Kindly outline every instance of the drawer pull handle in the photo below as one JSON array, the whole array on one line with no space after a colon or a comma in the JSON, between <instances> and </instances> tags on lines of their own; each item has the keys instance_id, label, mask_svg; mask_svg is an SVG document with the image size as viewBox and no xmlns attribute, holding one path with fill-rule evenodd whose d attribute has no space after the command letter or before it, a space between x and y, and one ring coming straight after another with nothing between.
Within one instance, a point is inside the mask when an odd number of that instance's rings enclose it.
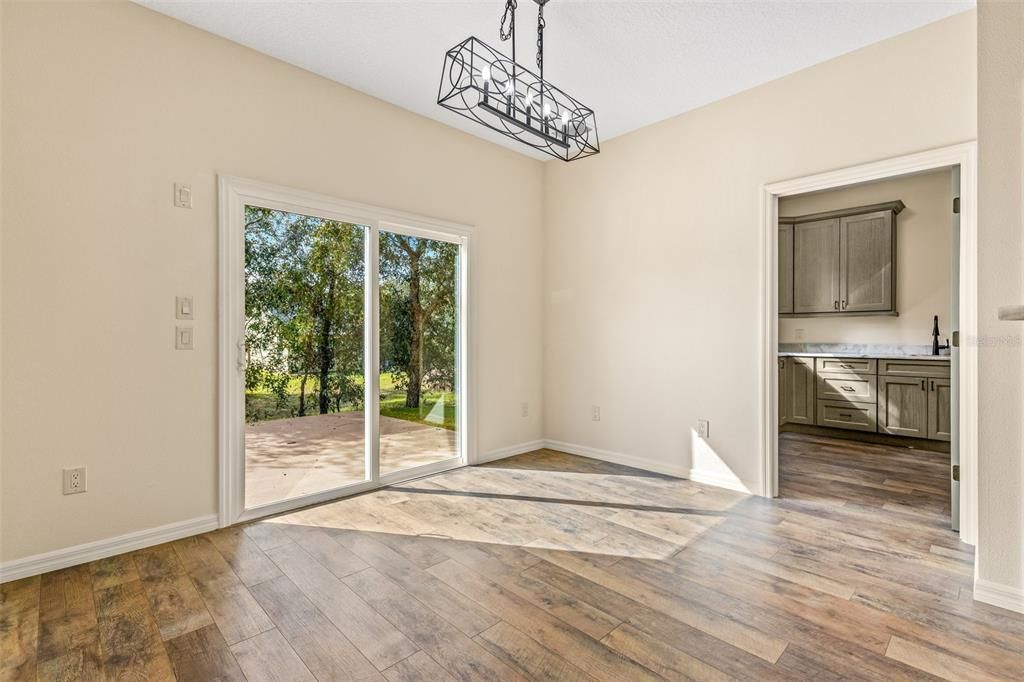
<instances>
[{"instance_id":1,"label":"drawer pull handle","mask_svg":"<svg viewBox=\"0 0 1024 682\"><path fill-rule=\"evenodd\" d=\"M841 390L849 392L854 392L855 388L848 386L840 386Z\"/></svg>"},{"instance_id":2,"label":"drawer pull handle","mask_svg":"<svg viewBox=\"0 0 1024 682\"><path fill-rule=\"evenodd\" d=\"M843 418L851 419L853 415L845 413L840 413L839 416Z\"/></svg>"},{"instance_id":3,"label":"drawer pull handle","mask_svg":"<svg viewBox=\"0 0 1024 682\"><path fill-rule=\"evenodd\" d=\"M926 386L927 380L923 379L921 381L921 388L924 392L925 391L927 390Z\"/></svg>"}]
</instances>

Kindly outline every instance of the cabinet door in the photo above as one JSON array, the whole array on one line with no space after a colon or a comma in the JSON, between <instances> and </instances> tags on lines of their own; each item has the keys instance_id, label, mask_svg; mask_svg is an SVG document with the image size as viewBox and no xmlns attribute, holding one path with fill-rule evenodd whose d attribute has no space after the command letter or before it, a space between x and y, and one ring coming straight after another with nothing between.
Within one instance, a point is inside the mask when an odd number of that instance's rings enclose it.
<instances>
[{"instance_id":1,"label":"cabinet door","mask_svg":"<svg viewBox=\"0 0 1024 682\"><path fill-rule=\"evenodd\" d=\"M928 400L927 379L914 377L880 376L878 380L878 420L879 430L889 434L922 438L928 438Z\"/></svg>"},{"instance_id":2,"label":"cabinet door","mask_svg":"<svg viewBox=\"0 0 1024 682\"><path fill-rule=\"evenodd\" d=\"M893 213L889 211L879 212L840 218L840 310L846 312L867 312L890 311L894 309L894 244Z\"/></svg>"},{"instance_id":3,"label":"cabinet door","mask_svg":"<svg viewBox=\"0 0 1024 682\"><path fill-rule=\"evenodd\" d=\"M791 357L790 361L789 378L789 407L788 422L795 423L813 425L815 421L815 381L814 358Z\"/></svg>"},{"instance_id":4,"label":"cabinet door","mask_svg":"<svg viewBox=\"0 0 1024 682\"><path fill-rule=\"evenodd\" d=\"M778 358L778 380L779 394L778 405L779 425L781 426L789 421L790 413L790 397L791 393L790 388L789 373L789 358Z\"/></svg>"},{"instance_id":5,"label":"cabinet door","mask_svg":"<svg viewBox=\"0 0 1024 682\"><path fill-rule=\"evenodd\" d=\"M793 313L793 281L794 276L793 261L793 242L794 226L790 224L780 224L778 234L778 310L779 314Z\"/></svg>"},{"instance_id":6,"label":"cabinet door","mask_svg":"<svg viewBox=\"0 0 1024 682\"><path fill-rule=\"evenodd\" d=\"M794 225L794 313L812 313L837 312L840 304L840 236L839 219L822 220Z\"/></svg>"},{"instance_id":7,"label":"cabinet door","mask_svg":"<svg viewBox=\"0 0 1024 682\"><path fill-rule=\"evenodd\" d=\"M951 409L951 401L952 395L951 380L947 378L933 378L928 380L929 391L928 396L928 438L933 440L950 441L952 424Z\"/></svg>"}]
</instances>

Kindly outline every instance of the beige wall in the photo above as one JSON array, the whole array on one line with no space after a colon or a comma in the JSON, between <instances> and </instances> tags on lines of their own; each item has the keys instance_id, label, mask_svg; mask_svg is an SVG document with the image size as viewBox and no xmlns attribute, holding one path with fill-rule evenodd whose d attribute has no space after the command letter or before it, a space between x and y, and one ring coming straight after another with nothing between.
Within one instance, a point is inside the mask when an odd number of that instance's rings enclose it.
<instances>
[{"instance_id":1,"label":"beige wall","mask_svg":"<svg viewBox=\"0 0 1024 682\"><path fill-rule=\"evenodd\" d=\"M763 184L974 139L976 134L976 14L972 11L923 27L605 143L601 155L580 163L546 165L545 433L548 438L617 453L668 471L694 469L708 479L737 480L753 491L759 479L759 204ZM699 417L711 419L711 436L706 448L691 438ZM602 421L590 419L590 406L602 406Z\"/></svg>"},{"instance_id":2,"label":"beige wall","mask_svg":"<svg viewBox=\"0 0 1024 682\"><path fill-rule=\"evenodd\" d=\"M541 286L542 164L392 106L133 4L3 3L3 271L2 560L7 560L216 513L216 172L226 172L475 226L474 295L478 444L480 453L541 438ZM196 297L196 350L174 351L173 297L187 294ZM87 464L90 490L83 495L61 496L61 467ZM172 183L191 183L195 197L192 211L172 207ZM524 400L531 404L530 418L519 417Z\"/></svg>"},{"instance_id":3,"label":"beige wall","mask_svg":"<svg viewBox=\"0 0 1024 682\"><path fill-rule=\"evenodd\" d=\"M1024 215L1022 189L1024 182L1024 32L1024 4L982 1L978 9L979 275L979 522L979 588L990 582L1016 592L1017 609L1024 609L1024 413L1024 323L997 321L996 310L1001 305L1024 303Z\"/></svg>"},{"instance_id":4,"label":"beige wall","mask_svg":"<svg viewBox=\"0 0 1024 682\"><path fill-rule=\"evenodd\" d=\"M950 336L952 244L952 171L945 170L817 193L783 198L779 201L779 215L792 216L900 200L907 206L897 217L897 317L883 316L779 318L779 342L898 344L926 345L931 343L933 316L939 314L942 339ZM803 330L803 339L798 338L798 330Z\"/></svg>"}]
</instances>

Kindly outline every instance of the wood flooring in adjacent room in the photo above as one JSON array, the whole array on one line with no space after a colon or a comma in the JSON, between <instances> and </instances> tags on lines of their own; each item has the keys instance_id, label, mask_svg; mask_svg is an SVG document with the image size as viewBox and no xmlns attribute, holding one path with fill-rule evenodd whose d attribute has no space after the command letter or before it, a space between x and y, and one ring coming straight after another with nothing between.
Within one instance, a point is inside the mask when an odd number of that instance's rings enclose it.
<instances>
[{"instance_id":1,"label":"wood flooring in adjacent room","mask_svg":"<svg viewBox=\"0 0 1024 682\"><path fill-rule=\"evenodd\" d=\"M949 530L945 462L928 453L787 434L781 441L781 499L767 500L555 452L540 451L478 467L466 468L241 527L216 532L4 585L0 638L1 679L364 680L534 680L757 679L1023 679L1024 675L1024 617L971 599L972 551Z\"/></svg>"}]
</instances>

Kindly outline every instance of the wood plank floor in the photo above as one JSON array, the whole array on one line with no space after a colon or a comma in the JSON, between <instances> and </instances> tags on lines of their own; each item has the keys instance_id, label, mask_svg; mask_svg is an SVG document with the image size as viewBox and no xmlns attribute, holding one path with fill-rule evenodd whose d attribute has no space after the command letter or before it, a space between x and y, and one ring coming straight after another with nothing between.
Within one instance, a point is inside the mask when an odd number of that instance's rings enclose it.
<instances>
[{"instance_id":1,"label":"wood plank floor","mask_svg":"<svg viewBox=\"0 0 1024 682\"><path fill-rule=\"evenodd\" d=\"M1024 679L1024 616L971 601L972 552L949 531L945 455L787 433L781 445L781 499L767 500L550 451L540 451L479 467L463 469L241 527L229 529L2 585L0 672L1 679L359 680L938 679Z\"/></svg>"}]
</instances>

